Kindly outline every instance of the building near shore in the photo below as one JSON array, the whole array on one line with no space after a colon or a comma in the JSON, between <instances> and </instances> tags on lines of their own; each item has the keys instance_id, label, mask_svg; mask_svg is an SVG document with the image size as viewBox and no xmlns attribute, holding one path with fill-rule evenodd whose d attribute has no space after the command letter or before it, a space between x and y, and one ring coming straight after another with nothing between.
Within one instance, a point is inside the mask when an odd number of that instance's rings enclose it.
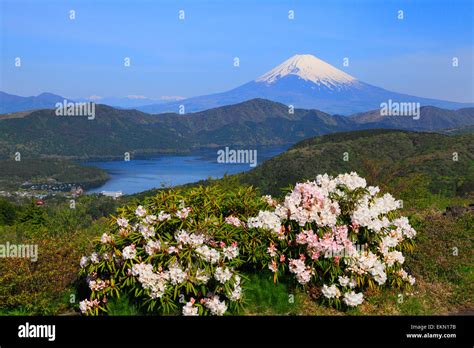
<instances>
[{"instance_id":1,"label":"building near shore","mask_svg":"<svg viewBox=\"0 0 474 348\"><path fill-rule=\"evenodd\" d=\"M122 196L123 195L122 191L101 191L101 195L107 196L116 199Z\"/></svg>"}]
</instances>

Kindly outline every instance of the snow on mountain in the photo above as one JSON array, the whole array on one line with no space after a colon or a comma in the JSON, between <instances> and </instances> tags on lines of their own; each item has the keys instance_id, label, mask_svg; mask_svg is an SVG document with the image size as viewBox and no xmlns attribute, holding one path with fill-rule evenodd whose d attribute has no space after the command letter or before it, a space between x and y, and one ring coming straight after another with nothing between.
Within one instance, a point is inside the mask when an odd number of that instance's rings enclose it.
<instances>
[{"instance_id":1,"label":"snow on mountain","mask_svg":"<svg viewBox=\"0 0 474 348\"><path fill-rule=\"evenodd\" d=\"M278 79L282 79L289 75L294 75L306 81L310 81L318 85L323 85L330 89L340 89L345 87L345 85L351 85L357 83L357 80L353 77L323 61L312 55L306 54L302 55L295 55L260 77L254 81L269 84L275 83Z\"/></svg>"},{"instance_id":2,"label":"snow on mountain","mask_svg":"<svg viewBox=\"0 0 474 348\"><path fill-rule=\"evenodd\" d=\"M418 102L422 105L429 105L449 109L457 109L472 106L467 104L417 97L390 91L371 85L359 80L312 55L306 54L299 54L293 56L256 79L226 92L190 98L180 101L158 105L149 105L138 108L143 111L152 113L171 112L177 112L183 104L186 113L205 110L211 108L233 104L256 98L262 98L282 103L288 105L292 105L296 108L317 109L328 113L345 115L379 109L381 104L389 100L401 102Z\"/></svg>"},{"instance_id":3,"label":"snow on mountain","mask_svg":"<svg viewBox=\"0 0 474 348\"><path fill-rule=\"evenodd\" d=\"M407 103L418 103L422 106L427 105L448 109L457 109L474 106L474 104L452 102L418 97L390 91L364 82L357 79L312 55L306 54L300 54L293 56L256 79L226 92L189 98L182 100L178 97L163 97L159 99L153 99L135 95L122 98L101 98L95 102L123 108L135 108L148 113L180 112L184 109L185 113L200 111L227 105L240 103L251 99L260 98L269 100L304 109L317 109L327 113L346 115L380 109L382 103L394 102ZM0 112L20 111L38 107L54 105L50 99L43 96L24 98L28 100L17 100L22 98L0 93L0 101L9 108L2 108ZM31 98L48 99L48 103L40 103L36 100L32 101Z\"/></svg>"}]
</instances>

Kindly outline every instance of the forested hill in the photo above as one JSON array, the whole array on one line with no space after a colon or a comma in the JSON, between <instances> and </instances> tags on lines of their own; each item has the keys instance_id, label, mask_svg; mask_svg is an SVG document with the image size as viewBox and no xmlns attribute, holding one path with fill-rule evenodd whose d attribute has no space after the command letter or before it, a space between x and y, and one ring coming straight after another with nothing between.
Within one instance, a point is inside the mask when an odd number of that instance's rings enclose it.
<instances>
[{"instance_id":1,"label":"forested hill","mask_svg":"<svg viewBox=\"0 0 474 348\"><path fill-rule=\"evenodd\" d=\"M283 188L305 179L314 180L317 174L329 173L335 175L346 172L355 171L372 183L389 189L394 192L401 191L415 195L419 192L439 193L450 196L472 194L474 190L474 133L451 136L434 133L422 133L394 130L365 130L363 131L336 133L308 139L298 143L287 151L271 159L254 169L238 176L241 182L259 187L263 193L277 194Z\"/></svg>"}]
</instances>

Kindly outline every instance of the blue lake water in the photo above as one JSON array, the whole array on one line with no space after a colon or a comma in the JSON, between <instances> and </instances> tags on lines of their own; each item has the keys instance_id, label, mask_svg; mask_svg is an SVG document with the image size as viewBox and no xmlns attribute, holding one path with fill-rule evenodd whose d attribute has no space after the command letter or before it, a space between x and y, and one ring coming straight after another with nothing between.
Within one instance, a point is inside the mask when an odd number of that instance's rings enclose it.
<instances>
[{"instance_id":1,"label":"blue lake water","mask_svg":"<svg viewBox=\"0 0 474 348\"><path fill-rule=\"evenodd\" d=\"M209 178L218 178L222 177L226 174L233 174L243 172L252 169L248 163L217 163L217 152L219 149L213 150L204 150L186 155L156 155L148 158L144 158L127 161L93 161L83 162L82 164L101 168L107 171L111 179L102 186L87 191L87 193L95 193L103 191L122 191L123 194L130 194L144 191L155 188L168 187L190 183ZM285 151L289 146L273 146L271 147L257 147L257 166L265 160Z\"/></svg>"}]
</instances>

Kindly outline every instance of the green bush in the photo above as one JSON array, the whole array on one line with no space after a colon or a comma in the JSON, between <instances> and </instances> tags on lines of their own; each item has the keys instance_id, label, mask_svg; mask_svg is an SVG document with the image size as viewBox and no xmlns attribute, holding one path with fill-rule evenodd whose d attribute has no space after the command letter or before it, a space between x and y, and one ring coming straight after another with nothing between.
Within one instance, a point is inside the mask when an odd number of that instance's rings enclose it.
<instances>
[{"instance_id":1,"label":"green bush","mask_svg":"<svg viewBox=\"0 0 474 348\"><path fill-rule=\"evenodd\" d=\"M81 311L88 314L97 314L108 311L108 304L112 298L124 296L135 299L133 305L145 312L193 315L215 314L222 315L228 308L235 313L241 309L242 278L237 269L246 260L257 260L255 249L262 253L265 247L262 239L245 236L245 227L239 219L254 214L266 205L252 188L241 188L224 192L216 186L178 190L160 191L156 196L145 199L141 204L135 203L119 209L119 216L111 218L108 231L97 244L94 253L80 260L91 291L91 296L80 304Z\"/></svg>"}]
</instances>

